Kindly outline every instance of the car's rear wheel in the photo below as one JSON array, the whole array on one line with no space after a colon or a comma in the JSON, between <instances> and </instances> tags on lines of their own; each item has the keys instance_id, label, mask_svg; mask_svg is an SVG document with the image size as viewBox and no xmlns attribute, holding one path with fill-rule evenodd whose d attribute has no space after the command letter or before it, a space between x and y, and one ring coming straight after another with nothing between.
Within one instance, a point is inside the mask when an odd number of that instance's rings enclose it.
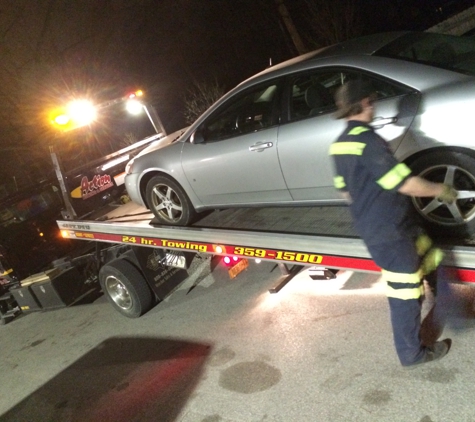
<instances>
[{"instance_id":1,"label":"car's rear wheel","mask_svg":"<svg viewBox=\"0 0 475 422\"><path fill-rule=\"evenodd\" d=\"M166 176L159 175L151 178L146 187L146 201L149 208L158 220L158 222L163 224L185 226L191 224L197 214L187 195L178 183Z\"/></svg>"},{"instance_id":2,"label":"car's rear wheel","mask_svg":"<svg viewBox=\"0 0 475 422\"><path fill-rule=\"evenodd\" d=\"M468 236L475 233L475 159L463 153L450 152L434 152L418 159L411 166L414 173L430 181L448 184L458 191L458 198L454 203L448 204L435 198L413 197L413 204L418 212L428 224L428 228L435 234L440 234L456 236Z\"/></svg>"}]
</instances>

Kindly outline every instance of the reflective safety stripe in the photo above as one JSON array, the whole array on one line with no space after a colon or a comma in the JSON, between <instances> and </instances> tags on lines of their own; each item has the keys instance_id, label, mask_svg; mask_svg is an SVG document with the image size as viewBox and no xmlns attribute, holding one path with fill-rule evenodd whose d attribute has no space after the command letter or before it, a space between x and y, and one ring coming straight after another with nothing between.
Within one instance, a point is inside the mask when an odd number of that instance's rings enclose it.
<instances>
[{"instance_id":1,"label":"reflective safety stripe","mask_svg":"<svg viewBox=\"0 0 475 422\"><path fill-rule=\"evenodd\" d=\"M395 166L376 182L384 189L388 190L392 189L399 184L402 180L412 172L407 165L403 163L400 163Z\"/></svg>"},{"instance_id":2,"label":"reflective safety stripe","mask_svg":"<svg viewBox=\"0 0 475 422\"><path fill-rule=\"evenodd\" d=\"M358 135L362 133L370 130L370 129L366 127L360 126L361 127L356 127L352 129L352 130L348 132L348 135Z\"/></svg>"},{"instance_id":3,"label":"reflective safety stripe","mask_svg":"<svg viewBox=\"0 0 475 422\"><path fill-rule=\"evenodd\" d=\"M423 285L421 284L413 288L395 289L388 285L386 292L387 297L389 297L404 300L415 299L419 299L423 294Z\"/></svg>"},{"instance_id":4,"label":"reflective safety stripe","mask_svg":"<svg viewBox=\"0 0 475 422\"><path fill-rule=\"evenodd\" d=\"M335 188L340 189L341 189L347 186L344 180L343 176L335 176L334 179L334 184Z\"/></svg>"},{"instance_id":5,"label":"reflective safety stripe","mask_svg":"<svg viewBox=\"0 0 475 422\"><path fill-rule=\"evenodd\" d=\"M353 142L336 142L331 145L329 151L329 155L362 155L364 149L366 145L365 143Z\"/></svg>"},{"instance_id":6,"label":"reflective safety stripe","mask_svg":"<svg viewBox=\"0 0 475 422\"><path fill-rule=\"evenodd\" d=\"M420 271L413 273L398 273L382 270L382 274L387 283L386 293L388 298L389 297L405 300L412 299L419 299L424 293L422 281L422 275ZM400 284L400 289L396 286Z\"/></svg>"},{"instance_id":7,"label":"reflective safety stripe","mask_svg":"<svg viewBox=\"0 0 475 422\"><path fill-rule=\"evenodd\" d=\"M416 243L417 255L422 256L431 248L432 244L432 240L426 234L422 234L417 238Z\"/></svg>"},{"instance_id":8,"label":"reflective safety stripe","mask_svg":"<svg viewBox=\"0 0 475 422\"><path fill-rule=\"evenodd\" d=\"M0 275L3 276L7 275L13 272L13 269L10 269L5 271Z\"/></svg>"},{"instance_id":9,"label":"reflective safety stripe","mask_svg":"<svg viewBox=\"0 0 475 422\"><path fill-rule=\"evenodd\" d=\"M386 281L397 283L406 283L416 284L420 283L422 276L421 272L419 271L415 273L400 273L392 272L382 269L381 273Z\"/></svg>"}]
</instances>

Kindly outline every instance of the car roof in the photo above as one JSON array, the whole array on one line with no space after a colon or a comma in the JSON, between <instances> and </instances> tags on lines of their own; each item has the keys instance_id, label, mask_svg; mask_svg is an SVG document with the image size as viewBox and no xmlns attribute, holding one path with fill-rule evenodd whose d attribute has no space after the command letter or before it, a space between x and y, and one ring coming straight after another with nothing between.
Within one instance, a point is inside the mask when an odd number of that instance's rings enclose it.
<instances>
[{"instance_id":1,"label":"car roof","mask_svg":"<svg viewBox=\"0 0 475 422\"><path fill-rule=\"evenodd\" d=\"M349 40L330 46L322 51L317 57L325 57L349 53L359 55L361 54L366 55L370 55L396 39L408 33L410 31L401 31L397 32L390 32L374 34Z\"/></svg>"},{"instance_id":2,"label":"car roof","mask_svg":"<svg viewBox=\"0 0 475 422\"><path fill-rule=\"evenodd\" d=\"M279 73L286 73L291 67L297 67L304 63L308 63L329 57L351 55L371 55L392 41L408 33L410 31L399 31L397 32L388 32L369 35L353 39L326 47L301 55L268 68L242 82L240 85L245 84L254 80L263 77L278 76Z\"/></svg>"},{"instance_id":3,"label":"car roof","mask_svg":"<svg viewBox=\"0 0 475 422\"><path fill-rule=\"evenodd\" d=\"M412 31L394 31L392 32L378 33L349 40L310 52L280 63L266 69L241 82L222 97L188 128L181 140L186 140L190 132L191 134L204 118L216 109L221 104L236 93L242 89L260 82L287 74L294 69L299 70L314 62L330 57L356 56L370 55L374 53L396 39Z\"/></svg>"}]
</instances>

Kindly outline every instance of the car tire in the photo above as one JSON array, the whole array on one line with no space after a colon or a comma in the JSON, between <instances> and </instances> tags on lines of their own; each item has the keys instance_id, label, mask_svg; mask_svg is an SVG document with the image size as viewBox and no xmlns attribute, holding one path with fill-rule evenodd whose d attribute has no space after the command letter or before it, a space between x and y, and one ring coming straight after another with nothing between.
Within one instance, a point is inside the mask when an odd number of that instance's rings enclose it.
<instances>
[{"instance_id":1,"label":"car tire","mask_svg":"<svg viewBox=\"0 0 475 422\"><path fill-rule=\"evenodd\" d=\"M146 203L157 219L160 224L183 226L190 225L196 216L196 212L187 195L178 183L166 176L159 175L151 178L146 187Z\"/></svg>"},{"instance_id":2,"label":"car tire","mask_svg":"<svg viewBox=\"0 0 475 422\"><path fill-rule=\"evenodd\" d=\"M124 259L117 259L106 264L99 270L99 279L102 290L105 295L114 308L123 315L130 318L138 318L152 308L154 301L152 292L141 272L130 262Z\"/></svg>"},{"instance_id":3,"label":"car tire","mask_svg":"<svg viewBox=\"0 0 475 422\"><path fill-rule=\"evenodd\" d=\"M457 152L440 151L428 154L414 161L410 167L414 173L430 181L448 184L459 192L459 198L451 205L442 202L434 198L413 197L412 201L415 208L432 234L448 236L467 237L475 233L475 158L465 154Z\"/></svg>"}]
</instances>

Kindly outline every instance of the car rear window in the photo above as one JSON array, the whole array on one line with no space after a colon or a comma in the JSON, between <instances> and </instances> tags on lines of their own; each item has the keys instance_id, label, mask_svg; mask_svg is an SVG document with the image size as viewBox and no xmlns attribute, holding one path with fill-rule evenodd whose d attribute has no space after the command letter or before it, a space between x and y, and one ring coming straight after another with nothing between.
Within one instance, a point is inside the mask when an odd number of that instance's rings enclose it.
<instances>
[{"instance_id":1,"label":"car rear window","mask_svg":"<svg viewBox=\"0 0 475 422\"><path fill-rule=\"evenodd\" d=\"M393 41L374 53L375 56L379 56L393 58L425 64L465 74L475 75L475 38L471 37L462 37L440 34L426 32L422 33L412 32L404 35Z\"/></svg>"}]
</instances>

